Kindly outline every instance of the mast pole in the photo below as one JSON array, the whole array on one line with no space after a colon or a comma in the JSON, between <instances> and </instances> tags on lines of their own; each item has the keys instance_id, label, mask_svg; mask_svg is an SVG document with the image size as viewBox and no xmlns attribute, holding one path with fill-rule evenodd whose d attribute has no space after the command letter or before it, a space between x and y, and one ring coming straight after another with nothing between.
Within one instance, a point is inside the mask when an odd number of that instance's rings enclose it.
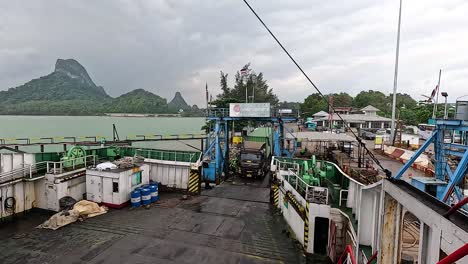
<instances>
[{"instance_id":1,"label":"mast pole","mask_svg":"<svg viewBox=\"0 0 468 264\"><path fill-rule=\"evenodd\" d=\"M395 65L394 80L393 95L392 110L391 131L391 138L393 141L396 133L395 124L396 104L397 84L398 73L399 53L400 34L401 20L402 0L400 0L399 15L398 23L397 40L396 52Z\"/></svg>"}]
</instances>

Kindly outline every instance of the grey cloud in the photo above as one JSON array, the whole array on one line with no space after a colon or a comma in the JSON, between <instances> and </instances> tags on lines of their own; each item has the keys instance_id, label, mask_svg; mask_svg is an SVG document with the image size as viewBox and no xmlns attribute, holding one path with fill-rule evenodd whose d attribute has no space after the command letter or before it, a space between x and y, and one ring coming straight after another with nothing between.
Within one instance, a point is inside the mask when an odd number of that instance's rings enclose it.
<instances>
[{"instance_id":1,"label":"grey cloud","mask_svg":"<svg viewBox=\"0 0 468 264\"><path fill-rule=\"evenodd\" d=\"M181 91L190 104L204 105L204 86L208 81L210 91L215 94L219 91L219 71L228 72L232 82L235 72L249 60L257 72L262 71L281 100L301 101L313 90L240 0L212 1L169 0L151 1L111 0L100 1L22 0L24 1L0 1L0 89L7 89L48 73L52 70L56 58L75 58L85 66L95 82L104 86L109 95L116 96L136 88L143 88L170 99L176 91ZM257 0L250 2L325 93L343 91L356 95L362 89L373 89L388 93L392 90L398 1L373 1L369 0L349 1L277 1ZM454 97L463 95L468 78L468 55L464 51L468 45L468 38L466 32L468 4L460 0L438 1L434 0L404 1L399 83L399 90L420 98L420 93L429 93L435 84L439 67L445 68L441 87Z\"/></svg>"}]
</instances>

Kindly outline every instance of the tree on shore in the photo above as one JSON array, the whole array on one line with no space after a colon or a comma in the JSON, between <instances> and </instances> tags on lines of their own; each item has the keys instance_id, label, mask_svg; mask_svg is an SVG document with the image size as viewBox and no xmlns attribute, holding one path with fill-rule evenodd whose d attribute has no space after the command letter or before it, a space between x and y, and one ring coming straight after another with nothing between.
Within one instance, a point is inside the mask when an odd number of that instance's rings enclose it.
<instances>
[{"instance_id":1,"label":"tree on shore","mask_svg":"<svg viewBox=\"0 0 468 264\"><path fill-rule=\"evenodd\" d=\"M371 105L379 109L380 110L379 115L386 117L391 117L392 105L392 94L386 95L379 91L368 90L359 92L354 98L345 92L326 95L327 97L331 95L333 96L333 103L334 107L346 107L351 106L354 108L359 109ZM397 116L407 125L416 125L420 123L426 123L432 115L432 109L433 105L420 105L408 94L397 93ZM300 106L301 112L306 113L307 117L319 111L328 111L327 101L321 97L318 93L313 93L304 99L304 101ZM437 116L443 116L443 106L438 108Z\"/></svg>"},{"instance_id":2,"label":"tree on shore","mask_svg":"<svg viewBox=\"0 0 468 264\"><path fill-rule=\"evenodd\" d=\"M241 75L240 71L237 71L234 77L234 87L228 87L228 74L221 71L220 74L220 85L221 93L216 96L216 100L211 103L219 107L228 107L230 103L246 103L246 92L247 96L248 102L263 103L269 103L273 106L277 105L279 101L277 96L273 93L273 89L269 87L262 72L258 73L258 74L251 70L247 74Z\"/></svg>"}]
</instances>

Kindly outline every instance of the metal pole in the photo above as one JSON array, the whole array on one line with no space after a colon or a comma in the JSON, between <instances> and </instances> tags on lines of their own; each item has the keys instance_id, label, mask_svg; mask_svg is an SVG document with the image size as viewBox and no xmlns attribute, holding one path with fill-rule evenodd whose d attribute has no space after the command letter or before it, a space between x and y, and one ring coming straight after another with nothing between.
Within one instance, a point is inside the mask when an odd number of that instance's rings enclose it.
<instances>
[{"instance_id":1,"label":"metal pole","mask_svg":"<svg viewBox=\"0 0 468 264\"><path fill-rule=\"evenodd\" d=\"M248 88L247 83L246 81L245 93L246 99L246 103L248 103ZM245 74L242 78L242 84L243 82L243 81Z\"/></svg>"},{"instance_id":2,"label":"metal pole","mask_svg":"<svg viewBox=\"0 0 468 264\"><path fill-rule=\"evenodd\" d=\"M434 104L433 111L432 119L436 119L437 110L437 106L439 93L440 88L441 72L441 68L439 71L439 76L438 83L436 91L437 95L436 93L436 100Z\"/></svg>"},{"instance_id":3,"label":"metal pole","mask_svg":"<svg viewBox=\"0 0 468 264\"><path fill-rule=\"evenodd\" d=\"M253 82L253 86L252 97L252 103L254 103L255 90L256 82L256 76L255 78L255 82Z\"/></svg>"},{"instance_id":4,"label":"metal pole","mask_svg":"<svg viewBox=\"0 0 468 264\"><path fill-rule=\"evenodd\" d=\"M447 96L445 96L445 100L444 113L444 119L448 119L447 106Z\"/></svg>"},{"instance_id":5,"label":"metal pole","mask_svg":"<svg viewBox=\"0 0 468 264\"><path fill-rule=\"evenodd\" d=\"M391 138L394 138L395 132L395 124L396 104L397 83L398 73L399 52L400 33L401 21L402 0L400 0L399 17L398 22L397 43L396 51L395 66L394 80L393 95L392 111L391 130Z\"/></svg>"}]
</instances>

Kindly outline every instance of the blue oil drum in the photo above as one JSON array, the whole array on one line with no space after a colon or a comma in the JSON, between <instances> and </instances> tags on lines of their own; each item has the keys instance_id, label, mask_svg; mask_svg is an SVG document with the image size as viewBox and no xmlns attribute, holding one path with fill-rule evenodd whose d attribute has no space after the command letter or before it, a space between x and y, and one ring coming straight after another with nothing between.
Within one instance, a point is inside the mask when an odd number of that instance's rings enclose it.
<instances>
[{"instance_id":1,"label":"blue oil drum","mask_svg":"<svg viewBox=\"0 0 468 264\"><path fill-rule=\"evenodd\" d=\"M158 192L157 185L150 185L149 189L150 189L151 198L151 202L156 202L158 199Z\"/></svg>"},{"instance_id":2,"label":"blue oil drum","mask_svg":"<svg viewBox=\"0 0 468 264\"><path fill-rule=\"evenodd\" d=\"M131 192L131 207L135 208L140 206L141 204L141 192L138 190L136 190Z\"/></svg>"},{"instance_id":3,"label":"blue oil drum","mask_svg":"<svg viewBox=\"0 0 468 264\"><path fill-rule=\"evenodd\" d=\"M149 188L143 188L141 191L141 199L142 205L149 205L151 202L151 193Z\"/></svg>"},{"instance_id":4,"label":"blue oil drum","mask_svg":"<svg viewBox=\"0 0 468 264\"><path fill-rule=\"evenodd\" d=\"M154 182L150 183L151 186L155 186L155 188L156 188L154 193L152 193L152 202L158 201L159 199L158 184L158 182Z\"/></svg>"}]
</instances>

